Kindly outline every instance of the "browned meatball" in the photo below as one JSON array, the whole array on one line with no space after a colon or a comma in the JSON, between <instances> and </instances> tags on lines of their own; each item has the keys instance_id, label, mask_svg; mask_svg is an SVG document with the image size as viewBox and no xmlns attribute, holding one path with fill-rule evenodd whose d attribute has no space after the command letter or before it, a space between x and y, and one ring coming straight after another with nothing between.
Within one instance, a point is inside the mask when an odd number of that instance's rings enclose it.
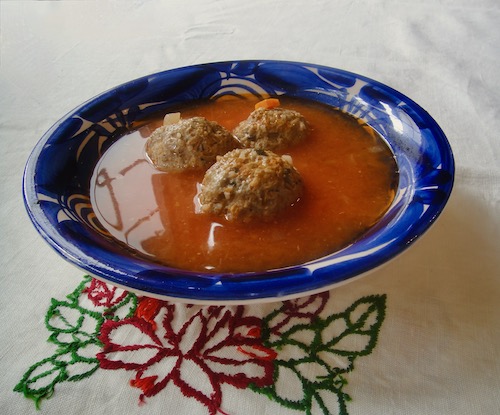
<instances>
[{"instance_id":1,"label":"browned meatball","mask_svg":"<svg viewBox=\"0 0 500 415\"><path fill-rule=\"evenodd\" d=\"M204 177L199 198L202 212L225 216L227 220L234 221L239 220L245 222L255 219L269 220L278 212L294 204L300 197L303 191L303 183L300 175L287 158L278 155L270 151L251 149L236 149L222 156L217 158L217 162L208 169Z\"/></svg>"},{"instance_id":2,"label":"browned meatball","mask_svg":"<svg viewBox=\"0 0 500 415\"><path fill-rule=\"evenodd\" d=\"M179 171L189 169L198 169L207 168L215 162L217 155L221 155L237 147L238 143L230 132L217 123L201 117L194 117L187 119L183 119L176 123L159 127L151 135L146 142L145 149L147 155L154 166L158 169L164 171Z\"/></svg>"},{"instance_id":3,"label":"browned meatball","mask_svg":"<svg viewBox=\"0 0 500 415\"><path fill-rule=\"evenodd\" d=\"M307 125L306 121L302 115L296 111L282 108L278 108L266 109L260 108L253 111L248 118L240 123L232 132L244 147L268 150L278 150L297 143L305 138L307 131Z\"/></svg>"}]
</instances>

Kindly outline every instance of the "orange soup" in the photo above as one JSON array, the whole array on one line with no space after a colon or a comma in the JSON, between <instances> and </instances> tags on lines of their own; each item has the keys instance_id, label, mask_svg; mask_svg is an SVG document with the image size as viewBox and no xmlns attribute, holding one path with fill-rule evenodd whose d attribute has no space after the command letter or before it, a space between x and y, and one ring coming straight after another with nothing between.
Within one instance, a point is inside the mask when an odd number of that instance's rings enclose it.
<instances>
[{"instance_id":1,"label":"orange soup","mask_svg":"<svg viewBox=\"0 0 500 415\"><path fill-rule=\"evenodd\" d=\"M197 196L205 171L166 173L155 170L146 160L143 149L145 141L154 129L161 125L162 119L154 120L119 139L103 156L96 167L91 186L91 203L98 219L111 236L135 251L139 255L166 265L184 270L231 273L269 270L303 263L321 257L350 245L376 223L388 209L394 197L398 178L397 167L392 152L376 132L349 115L324 105L302 100L280 99L282 107L296 110L305 117L309 125L308 136L304 141L280 153L290 155L304 182L304 193L299 201L269 222L253 221L249 223L230 222L221 217L197 213ZM181 112L183 118L200 116L218 122L230 131L253 110L256 100L236 98L225 98L213 102L204 101L171 110Z\"/></svg>"}]
</instances>

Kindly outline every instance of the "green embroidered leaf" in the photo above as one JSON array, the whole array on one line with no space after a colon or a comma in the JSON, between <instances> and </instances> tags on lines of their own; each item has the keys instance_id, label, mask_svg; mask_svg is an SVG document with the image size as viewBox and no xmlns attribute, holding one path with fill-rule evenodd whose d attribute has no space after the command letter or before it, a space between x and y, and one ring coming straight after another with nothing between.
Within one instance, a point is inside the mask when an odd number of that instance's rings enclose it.
<instances>
[{"instance_id":1,"label":"green embroidered leaf","mask_svg":"<svg viewBox=\"0 0 500 415\"><path fill-rule=\"evenodd\" d=\"M295 370L286 361L275 361L275 370L274 377L275 383L269 386L258 388L254 385L250 385L250 389L254 391L265 395L272 400L287 408L304 411L306 408L305 402L307 398L305 394L307 390L300 377Z\"/></svg>"},{"instance_id":2,"label":"green embroidered leaf","mask_svg":"<svg viewBox=\"0 0 500 415\"><path fill-rule=\"evenodd\" d=\"M368 296L358 300L342 313L333 315L325 320L325 326L322 332L323 345L319 349L346 356L356 356L369 354L375 346L379 330L385 316L385 296ZM344 330L337 336L331 336L336 331L331 328L335 326L338 332L340 327L344 327Z\"/></svg>"},{"instance_id":3,"label":"green embroidered leaf","mask_svg":"<svg viewBox=\"0 0 500 415\"><path fill-rule=\"evenodd\" d=\"M39 409L40 403L43 398L49 398L53 394L55 385L59 382L63 381L68 377L64 369L64 364L60 364L56 359L57 355L51 357L44 359L30 367L21 380L15 387L14 391L23 393L26 397L34 400L37 409Z\"/></svg>"},{"instance_id":4,"label":"green embroidered leaf","mask_svg":"<svg viewBox=\"0 0 500 415\"><path fill-rule=\"evenodd\" d=\"M76 331L81 324L83 317L81 312L65 302L59 301L52 299L52 304L48 311L46 320L48 329L55 332L61 332L61 331L69 333Z\"/></svg>"},{"instance_id":5,"label":"green embroidered leaf","mask_svg":"<svg viewBox=\"0 0 500 415\"><path fill-rule=\"evenodd\" d=\"M94 340L98 334L104 319L100 314L87 310L65 301L60 301L53 299L46 316L46 325L48 330L52 332L48 340L56 344L64 346L73 343L86 343Z\"/></svg>"},{"instance_id":6,"label":"green embroidered leaf","mask_svg":"<svg viewBox=\"0 0 500 415\"><path fill-rule=\"evenodd\" d=\"M293 403L297 405L300 405L304 398L304 387L303 383L295 370L282 364L277 363L275 371L274 395L282 402Z\"/></svg>"},{"instance_id":7,"label":"green embroidered leaf","mask_svg":"<svg viewBox=\"0 0 500 415\"><path fill-rule=\"evenodd\" d=\"M375 327L379 328L381 324L380 317L379 315L385 313L385 296L372 296L361 298L345 311L348 313L348 320L350 325L355 327L361 331L368 331Z\"/></svg>"},{"instance_id":8,"label":"green embroidered leaf","mask_svg":"<svg viewBox=\"0 0 500 415\"><path fill-rule=\"evenodd\" d=\"M318 389L314 394L311 403L311 410L306 413L312 414L335 415L340 415L347 414L347 409L345 403L345 394L341 393L337 390L323 389Z\"/></svg>"}]
</instances>

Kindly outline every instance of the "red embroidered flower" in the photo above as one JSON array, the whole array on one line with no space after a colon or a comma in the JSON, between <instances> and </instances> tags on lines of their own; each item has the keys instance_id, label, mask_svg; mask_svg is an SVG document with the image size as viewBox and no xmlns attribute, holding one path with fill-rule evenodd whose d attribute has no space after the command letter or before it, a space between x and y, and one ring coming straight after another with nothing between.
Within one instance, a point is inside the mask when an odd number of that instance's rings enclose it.
<instances>
[{"instance_id":1,"label":"red embroidered flower","mask_svg":"<svg viewBox=\"0 0 500 415\"><path fill-rule=\"evenodd\" d=\"M297 298L297 299L284 302L283 312L292 315L300 317L315 317L319 315L324 308L329 298L329 292L327 291L322 293L306 297Z\"/></svg>"},{"instance_id":2,"label":"red embroidered flower","mask_svg":"<svg viewBox=\"0 0 500 415\"><path fill-rule=\"evenodd\" d=\"M282 334L288 330L293 326L299 324L310 324L318 317L325 307L329 299L329 292L324 292L315 295L304 297L289 301L285 301L280 309L267 324L269 328L269 341L273 342L280 339Z\"/></svg>"},{"instance_id":3,"label":"red embroidered flower","mask_svg":"<svg viewBox=\"0 0 500 415\"><path fill-rule=\"evenodd\" d=\"M258 335L261 321L258 317L243 316L243 308L185 306L149 299L140 303L135 317L116 322L106 320L101 329L100 341L104 344L104 351L97 355L102 368L131 370L137 373L130 385L142 389L141 400L157 394L169 384L173 384L179 388L186 397L193 397L207 407L210 414L216 414L220 407L222 399L221 384L226 383L239 388L246 388L251 383L260 387L273 384L273 359L277 356L274 351L263 346Z\"/></svg>"},{"instance_id":4,"label":"red embroidered flower","mask_svg":"<svg viewBox=\"0 0 500 415\"><path fill-rule=\"evenodd\" d=\"M110 308L118 304L126 298L128 292L93 278L90 282L90 285L83 290L82 292L87 294L90 301L97 307L102 306L100 307Z\"/></svg>"}]
</instances>

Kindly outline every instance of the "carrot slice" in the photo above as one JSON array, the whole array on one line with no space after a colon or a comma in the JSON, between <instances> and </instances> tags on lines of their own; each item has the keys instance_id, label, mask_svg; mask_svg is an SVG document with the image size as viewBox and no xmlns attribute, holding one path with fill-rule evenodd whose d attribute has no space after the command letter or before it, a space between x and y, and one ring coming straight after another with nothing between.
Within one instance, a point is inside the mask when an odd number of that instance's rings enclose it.
<instances>
[{"instance_id":1,"label":"carrot slice","mask_svg":"<svg viewBox=\"0 0 500 415\"><path fill-rule=\"evenodd\" d=\"M255 104L255 109L263 108L264 109L268 109L275 108L280 106L280 102L279 99L275 98L269 98L261 101Z\"/></svg>"}]
</instances>

